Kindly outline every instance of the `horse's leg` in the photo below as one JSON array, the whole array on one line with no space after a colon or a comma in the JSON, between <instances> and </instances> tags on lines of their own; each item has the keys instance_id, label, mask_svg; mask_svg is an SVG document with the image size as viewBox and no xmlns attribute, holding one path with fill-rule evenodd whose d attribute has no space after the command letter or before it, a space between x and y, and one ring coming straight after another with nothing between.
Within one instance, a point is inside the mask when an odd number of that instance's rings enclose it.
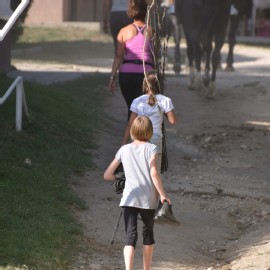
<instances>
[{"instance_id":1,"label":"horse's leg","mask_svg":"<svg viewBox=\"0 0 270 270\"><path fill-rule=\"evenodd\" d=\"M213 50L211 61L212 59L212 70L211 79L209 85L207 89L206 96L208 98L212 98L214 97L216 93L215 86L216 74L221 58L221 49L224 43L224 41L225 35L218 35L215 37L215 41L214 52Z\"/></svg>"},{"instance_id":2,"label":"horse's leg","mask_svg":"<svg viewBox=\"0 0 270 270\"><path fill-rule=\"evenodd\" d=\"M170 18L170 13L169 15L166 11L165 16L165 22L163 26L162 24L161 34L161 38L165 40L166 41L166 45L167 47L171 34L172 30ZM165 70L169 69L168 68L168 53L162 53L161 56L161 61L163 64Z\"/></svg>"},{"instance_id":3,"label":"horse's leg","mask_svg":"<svg viewBox=\"0 0 270 270\"><path fill-rule=\"evenodd\" d=\"M234 61L233 53L234 47L236 43L236 32L238 28L239 20L239 15L231 15L230 18L230 25L229 32L228 36L229 50L227 58L226 63L227 64L225 70L228 71L234 71L233 65Z\"/></svg>"},{"instance_id":4,"label":"horse's leg","mask_svg":"<svg viewBox=\"0 0 270 270\"><path fill-rule=\"evenodd\" d=\"M199 20L198 22L199 16L203 6L203 2L201 0L193 1L188 0L184 1L180 1L176 1L176 7L178 2L182 2L182 19L184 31L186 37L187 45L187 54L189 59L190 77L190 84L189 89L195 89L194 80L194 60L195 58L196 77L200 76L201 54L201 50L199 45L198 34L197 36L198 26Z\"/></svg>"},{"instance_id":5,"label":"horse's leg","mask_svg":"<svg viewBox=\"0 0 270 270\"><path fill-rule=\"evenodd\" d=\"M181 31L180 25L178 22L176 15L172 14L171 15L171 20L173 28L173 35L175 44L174 59L174 66L173 68L175 73L180 73L181 69L181 56L180 49Z\"/></svg>"},{"instance_id":6,"label":"horse's leg","mask_svg":"<svg viewBox=\"0 0 270 270\"><path fill-rule=\"evenodd\" d=\"M203 87L203 85L201 73L201 68L202 54L202 50L198 40L194 40L193 43L194 48L195 62L196 71L195 78L195 89L197 90L201 90Z\"/></svg>"},{"instance_id":7,"label":"horse's leg","mask_svg":"<svg viewBox=\"0 0 270 270\"><path fill-rule=\"evenodd\" d=\"M185 32L187 48L187 54L189 70L189 76L190 82L188 87L190 90L194 90L195 88L194 84L195 76L194 59L194 49L192 40L188 32Z\"/></svg>"},{"instance_id":8,"label":"horse's leg","mask_svg":"<svg viewBox=\"0 0 270 270\"><path fill-rule=\"evenodd\" d=\"M212 36L210 39L209 37L204 47L205 57L205 72L203 80L205 87L207 87L209 86L210 78L210 71L211 69L210 64L212 49Z\"/></svg>"},{"instance_id":9,"label":"horse's leg","mask_svg":"<svg viewBox=\"0 0 270 270\"><path fill-rule=\"evenodd\" d=\"M217 19L213 34L215 43L214 50L212 54L212 71L211 78L209 86L207 90L206 97L211 98L215 97L215 85L216 75L217 69L221 59L221 50L223 46L225 38L227 25L229 17L230 8L230 4L227 0L223 0L223 1L219 0L220 2L219 10Z\"/></svg>"}]
</instances>

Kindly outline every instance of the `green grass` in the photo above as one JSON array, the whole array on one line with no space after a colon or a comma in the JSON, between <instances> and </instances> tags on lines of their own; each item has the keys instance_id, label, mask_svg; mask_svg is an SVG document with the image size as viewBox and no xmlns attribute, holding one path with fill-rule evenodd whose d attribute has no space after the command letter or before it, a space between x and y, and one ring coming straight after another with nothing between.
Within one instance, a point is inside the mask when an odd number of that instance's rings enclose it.
<instances>
[{"instance_id":1,"label":"green grass","mask_svg":"<svg viewBox=\"0 0 270 270\"><path fill-rule=\"evenodd\" d=\"M70 191L68 180L75 174L83 174L87 168L93 166L88 149L97 149L96 139L100 112L102 105L103 97L98 89L98 85L103 85L105 75L94 74L75 81L51 86L43 86L31 83L24 83L27 102L32 121L30 124L23 118L23 132L15 132L15 92L4 105L0 106L0 120L1 124L0 139L0 267L25 265L30 269L67 269L72 252L76 251L78 237L81 233L81 228L72 215L71 208L74 204L84 208L85 204ZM11 82L8 78L0 78L0 97L4 94ZM31 160L31 166L25 164L25 159Z\"/></svg>"},{"instance_id":2,"label":"green grass","mask_svg":"<svg viewBox=\"0 0 270 270\"><path fill-rule=\"evenodd\" d=\"M12 48L15 52L13 55L13 61L25 61L38 62L42 61L47 62L70 63L72 64L89 59L102 56L103 57L113 57L114 52L113 51L112 39L110 35L94 32L83 28L71 27L51 28L53 27L26 27L24 30L24 34Z\"/></svg>"},{"instance_id":3,"label":"green grass","mask_svg":"<svg viewBox=\"0 0 270 270\"><path fill-rule=\"evenodd\" d=\"M104 34L99 32L88 30L90 29L79 27L74 26L52 27L47 27L25 26L24 29L23 35L19 38L17 46L24 44L28 44L29 46L34 43L41 42L46 42L44 43L59 41L74 41L86 39L93 42L108 43L112 43L112 39L110 35Z\"/></svg>"}]
</instances>

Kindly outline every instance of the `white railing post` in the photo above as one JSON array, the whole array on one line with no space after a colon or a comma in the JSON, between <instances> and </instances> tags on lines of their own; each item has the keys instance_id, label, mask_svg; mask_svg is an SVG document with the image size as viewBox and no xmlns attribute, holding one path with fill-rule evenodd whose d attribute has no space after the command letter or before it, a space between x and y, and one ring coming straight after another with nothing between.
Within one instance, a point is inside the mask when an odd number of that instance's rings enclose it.
<instances>
[{"instance_id":1,"label":"white railing post","mask_svg":"<svg viewBox=\"0 0 270 270\"><path fill-rule=\"evenodd\" d=\"M25 115L29 122L31 122L31 120L29 116L27 105L24 91L23 82L23 78L20 76L18 76L11 85L6 92L3 97L0 97L0 105L2 105L12 93L15 88L16 88L16 100L15 119L16 130L21 132L22 128L22 119L23 109L25 114Z\"/></svg>"},{"instance_id":2,"label":"white railing post","mask_svg":"<svg viewBox=\"0 0 270 270\"><path fill-rule=\"evenodd\" d=\"M23 95L22 90L22 85L21 80L17 83L16 88L16 108L15 117L16 129L17 131L21 131L22 129L22 106L23 102L22 99Z\"/></svg>"},{"instance_id":3,"label":"white railing post","mask_svg":"<svg viewBox=\"0 0 270 270\"><path fill-rule=\"evenodd\" d=\"M31 122L30 116L28 110L26 99L24 90L23 79L21 80L22 96L22 105L24 112L25 115L29 122Z\"/></svg>"}]
</instances>

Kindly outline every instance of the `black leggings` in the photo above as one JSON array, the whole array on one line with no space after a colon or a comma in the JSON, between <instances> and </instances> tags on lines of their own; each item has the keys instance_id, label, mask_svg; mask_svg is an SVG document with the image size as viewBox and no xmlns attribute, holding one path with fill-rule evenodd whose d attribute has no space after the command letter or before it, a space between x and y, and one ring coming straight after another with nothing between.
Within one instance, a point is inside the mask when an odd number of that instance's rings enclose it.
<instances>
[{"instance_id":1,"label":"black leggings","mask_svg":"<svg viewBox=\"0 0 270 270\"><path fill-rule=\"evenodd\" d=\"M142 88L144 77L144 73L127 73L119 72L119 83L121 91L127 105L128 111L128 120L129 118L131 113L130 108L132 101L143 94L143 90Z\"/></svg>"},{"instance_id":2,"label":"black leggings","mask_svg":"<svg viewBox=\"0 0 270 270\"><path fill-rule=\"evenodd\" d=\"M144 209L133 207L122 207L124 221L125 225L126 239L126 245L130 245L134 247L135 249L138 237L137 226L137 220L138 214L140 214L144 225L143 226L143 245L151 245L155 243L154 238L154 234L153 230L154 226L154 221L155 209Z\"/></svg>"}]
</instances>

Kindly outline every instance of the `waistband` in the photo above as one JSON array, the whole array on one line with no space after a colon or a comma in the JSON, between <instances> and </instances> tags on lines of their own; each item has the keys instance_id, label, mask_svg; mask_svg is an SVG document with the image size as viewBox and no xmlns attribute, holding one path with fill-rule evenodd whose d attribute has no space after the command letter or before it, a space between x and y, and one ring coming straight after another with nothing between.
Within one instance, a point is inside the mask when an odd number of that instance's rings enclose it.
<instances>
[{"instance_id":1,"label":"waistband","mask_svg":"<svg viewBox=\"0 0 270 270\"><path fill-rule=\"evenodd\" d=\"M123 62L123 64L128 63L130 63L138 65L143 65L143 61L138 59L134 59L132 60L123 60L122 64ZM154 66L153 63L148 62L144 62L145 65L148 65L153 67Z\"/></svg>"}]
</instances>

